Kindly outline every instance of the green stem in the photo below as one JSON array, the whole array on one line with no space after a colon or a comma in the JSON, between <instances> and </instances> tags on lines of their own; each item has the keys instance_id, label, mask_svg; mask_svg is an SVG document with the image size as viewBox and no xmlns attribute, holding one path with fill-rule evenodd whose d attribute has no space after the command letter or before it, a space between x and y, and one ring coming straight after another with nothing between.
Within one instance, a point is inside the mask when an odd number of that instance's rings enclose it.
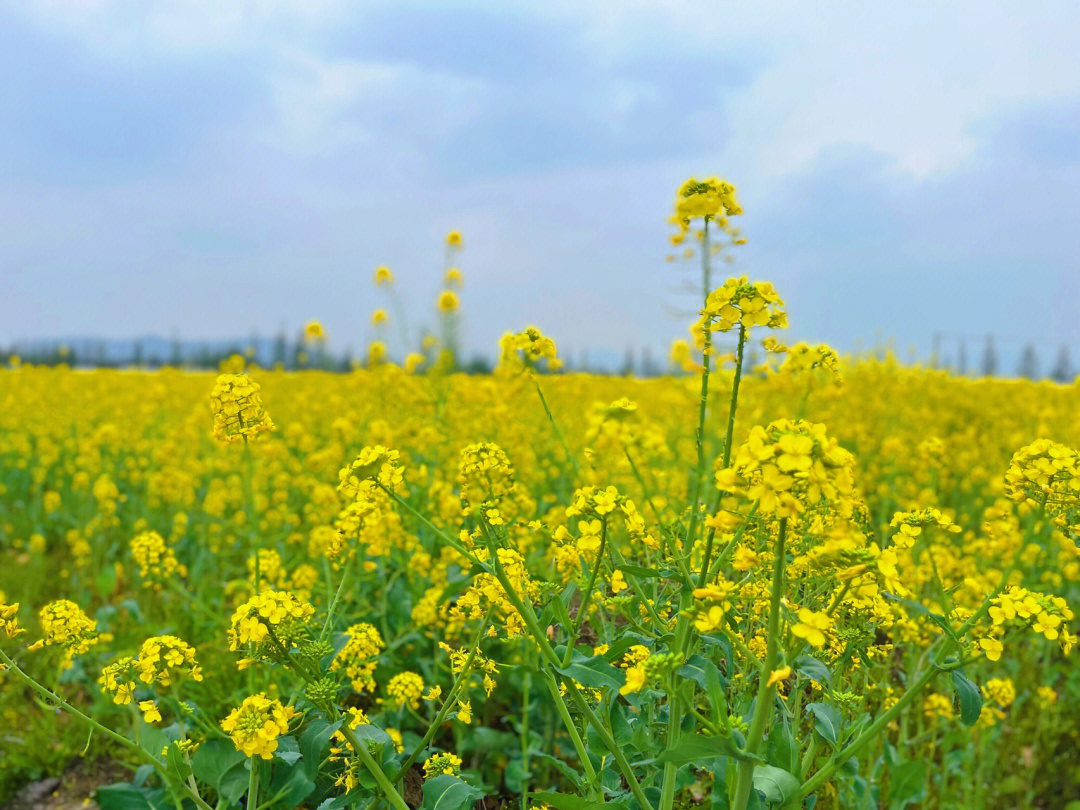
<instances>
[{"instance_id":1,"label":"green stem","mask_svg":"<svg viewBox=\"0 0 1080 810\"><path fill-rule=\"evenodd\" d=\"M587 611L592 597L595 584L603 559L607 536L607 518L605 514L602 524L600 546L598 550L586 591L583 595L582 602L576 617L567 643L566 652L562 663L564 667L569 665L577 638L584 623L587 619Z\"/></svg>"},{"instance_id":2,"label":"green stem","mask_svg":"<svg viewBox=\"0 0 1080 810\"><path fill-rule=\"evenodd\" d=\"M346 723L343 723L339 730L363 764L375 780L380 789L394 807L398 810L411 810L378 763L373 758L368 750L366 742L360 741Z\"/></svg>"},{"instance_id":3,"label":"green stem","mask_svg":"<svg viewBox=\"0 0 1080 810\"><path fill-rule=\"evenodd\" d=\"M766 657L759 676L759 686L752 718L747 737L746 751L753 756L757 754L763 740L765 727L772 713L776 684L769 684L771 672L776 669L779 658L780 615L784 584L784 572L786 560L786 550L787 518L781 518L776 547L768 624L767 647ZM735 797L733 804L734 810L745 810L750 794L755 764L752 760L744 760L739 763Z\"/></svg>"},{"instance_id":4,"label":"green stem","mask_svg":"<svg viewBox=\"0 0 1080 810\"><path fill-rule=\"evenodd\" d=\"M542 405L555 434L563 449L568 461L573 468L576 477L580 477L580 469L577 461L571 452L568 444L561 430L556 423L545 396L534 374L529 372Z\"/></svg>"},{"instance_id":5,"label":"green stem","mask_svg":"<svg viewBox=\"0 0 1080 810\"><path fill-rule=\"evenodd\" d=\"M569 735L585 774L590 787L588 792L590 796L596 796L596 774L584 743L561 694L555 677L549 667L542 664L542 670L545 677L545 682L557 711Z\"/></svg>"},{"instance_id":6,"label":"green stem","mask_svg":"<svg viewBox=\"0 0 1080 810\"><path fill-rule=\"evenodd\" d=\"M633 771L632 767L613 737L590 707L573 680L564 676L563 681L568 692L578 708L592 726L614 758L617 766L643 810L654 810L653 806L645 795Z\"/></svg>"},{"instance_id":7,"label":"green stem","mask_svg":"<svg viewBox=\"0 0 1080 810\"><path fill-rule=\"evenodd\" d=\"M247 802L247 808L258 808L258 788L259 784L258 773L258 759L252 756L249 760L249 770L250 768Z\"/></svg>"},{"instance_id":8,"label":"green stem","mask_svg":"<svg viewBox=\"0 0 1080 810\"><path fill-rule=\"evenodd\" d=\"M723 469L730 466L733 436L740 383L742 374L746 333L746 328L740 322L735 371L730 398L727 428L723 456ZM709 577L710 561L715 533L715 528L707 534L706 546L698 582L698 587L703 587ZM715 503L719 504L719 493ZM729 545L725 552L732 547Z\"/></svg>"}]
</instances>

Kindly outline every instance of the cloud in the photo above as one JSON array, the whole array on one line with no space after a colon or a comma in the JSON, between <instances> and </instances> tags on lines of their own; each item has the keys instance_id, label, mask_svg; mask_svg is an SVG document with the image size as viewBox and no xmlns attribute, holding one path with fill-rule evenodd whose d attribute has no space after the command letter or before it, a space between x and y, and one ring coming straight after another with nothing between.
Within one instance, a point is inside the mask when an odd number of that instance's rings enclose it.
<instances>
[{"instance_id":1,"label":"cloud","mask_svg":"<svg viewBox=\"0 0 1080 810\"><path fill-rule=\"evenodd\" d=\"M793 336L827 340L845 349L887 336L926 347L934 330L1037 329L1057 338L1077 337L1077 141L1080 80L1073 43L1080 31L1076 4L805 6L769 2L720 10L712 3L543 4L278 2L207 4L194 14L181 5L32 0L0 9L0 215L5 225L0 262L0 341L24 335L170 333L204 337L279 329L319 316L338 347L364 340L369 311L379 303L368 282L375 264L391 264L414 322L432 316L442 265L441 236L452 227L466 232L464 309L468 347L490 351L502 330L536 321L573 350L648 345L656 352L687 328L681 284L695 273L663 263L673 189L689 174L723 173L739 185L750 242L731 269L773 279L791 304Z\"/></svg>"}]
</instances>

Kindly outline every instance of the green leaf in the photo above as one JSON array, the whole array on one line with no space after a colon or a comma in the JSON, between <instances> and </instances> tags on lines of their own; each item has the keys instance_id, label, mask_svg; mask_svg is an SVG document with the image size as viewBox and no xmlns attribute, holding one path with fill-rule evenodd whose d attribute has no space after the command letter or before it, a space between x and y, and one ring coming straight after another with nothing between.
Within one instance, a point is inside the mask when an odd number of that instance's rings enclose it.
<instances>
[{"instance_id":1,"label":"green leaf","mask_svg":"<svg viewBox=\"0 0 1080 810\"><path fill-rule=\"evenodd\" d=\"M754 768L753 777L753 787L763 794L767 802L782 804L796 795L800 787L799 779L788 771L783 769L768 765L759 765Z\"/></svg>"},{"instance_id":2,"label":"green leaf","mask_svg":"<svg viewBox=\"0 0 1080 810\"><path fill-rule=\"evenodd\" d=\"M237 750L231 741L217 739L202 743L192 757L192 768L197 782L210 786L230 804L235 803L247 789L248 776L244 764L247 758L243 753Z\"/></svg>"},{"instance_id":3,"label":"green leaf","mask_svg":"<svg viewBox=\"0 0 1080 810\"><path fill-rule=\"evenodd\" d=\"M129 783L121 783L99 788L95 793L94 797L101 810L155 810L160 804L155 805L151 799L149 790L142 788L138 788Z\"/></svg>"},{"instance_id":4,"label":"green leaf","mask_svg":"<svg viewBox=\"0 0 1080 810\"><path fill-rule=\"evenodd\" d=\"M710 681L718 686L720 680L719 673L714 663L700 655L695 654L679 669L678 674L693 681L708 694L710 687Z\"/></svg>"},{"instance_id":5,"label":"green leaf","mask_svg":"<svg viewBox=\"0 0 1080 810\"><path fill-rule=\"evenodd\" d=\"M278 746L274 753L275 757L284 761L291 766L301 759L301 753L296 739L291 736L278 737Z\"/></svg>"},{"instance_id":6,"label":"green leaf","mask_svg":"<svg viewBox=\"0 0 1080 810\"><path fill-rule=\"evenodd\" d=\"M730 802L728 796L727 771L731 760L725 756L713 760L711 770L713 777L711 804L711 810L730 810Z\"/></svg>"},{"instance_id":7,"label":"green leaf","mask_svg":"<svg viewBox=\"0 0 1080 810\"><path fill-rule=\"evenodd\" d=\"M794 665L796 670L807 677L815 681L831 688L832 684L832 674L828 667L823 663L817 659L809 655L803 655L795 660Z\"/></svg>"},{"instance_id":8,"label":"green leaf","mask_svg":"<svg viewBox=\"0 0 1080 810\"><path fill-rule=\"evenodd\" d=\"M800 763L798 750L789 724L784 721L774 723L768 737L767 756L768 763L793 772L798 769Z\"/></svg>"},{"instance_id":9,"label":"green leaf","mask_svg":"<svg viewBox=\"0 0 1080 810\"><path fill-rule=\"evenodd\" d=\"M443 774L424 782L423 788L423 801L421 807L425 810L460 810L470 806L484 796L483 792L455 776L448 774Z\"/></svg>"},{"instance_id":10,"label":"green leaf","mask_svg":"<svg viewBox=\"0 0 1080 810\"><path fill-rule=\"evenodd\" d=\"M687 735L679 739L676 744L662 753L655 760L659 763L667 763L682 764L690 762L697 762L726 754L729 750L730 744L729 738L722 736Z\"/></svg>"},{"instance_id":11,"label":"green leaf","mask_svg":"<svg viewBox=\"0 0 1080 810\"><path fill-rule=\"evenodd\" d=\"M333 733L340 727L341 721L332 724L320 717L309 723L300 738L299 749L301 753L306 771L310 777L314 778Z\"/></svg>"},{"instance_id":12,"label":"green leaf","mask_svg":"<svg viewBox=\"0 0 1080 810\"><path fill-rule=\"evenodd\" d=\"M625 674L622 670L615 667L602 656L587 657L575 652L568 666L554 668L561 674L572 678L582 685L588 688L610 687L618 690L625 682Z\"/></svg>"},{"instance_id":13,"label":"green leaf","mask_svg":"<svg viewBox=\"0 0 1080 810\"><path fill-rule=\"evenodd\" d=\"M308 775L303 765L297 764L287 768L276 767L274 771L274 777L270 785L267 797L275 797L275 806L294 807L306 798L315 788L315 783Z\"/></svg>"},{"instance_id":14,"label":"green leaf","mask_svg":"<svg viewBox=\"0 0 1080 810\"><path fill-rule=\"evenodd\" d=\"M977 722L981 713L983 702L981 693L977 685L967 678L961 670L953 670L951 674L953 683L960 705L960 716L961 722L968 726L972 726Z\"/></svg>"},{"instance_id":15,"label":"green leaf","mask_svg":"<svg viewBox=\"0 0 1080 810\"><path fill-rule=\"evenodd\" d=\"M900 810L912 802L917 802L925 798L926 784L925 786L926 770L925 764L920 761L907 761L890 769L891 781L889 793L890 810Z\"/></svg>"},{"instance_id":16,"label":"green leaf","mask_svg":"<svg viewBox=\"0 0 1080 810\"><path fill-rule=\"evenodd\" d=\"M841 714L833 707L824 703L817 702L806 705L806 709L815 715L815 731L827 742L835 748L840 738L842 722Z\"/></svg>"},{"instance_id":17,"label":"green leaf","mask_svg":"<svg viewBox=\"0 0 1080 810\"><path fill-rule=\"evenodd\" d=\"M548 804L556 810L591 810L595 808L610 808L610 810L626 810L627 806L625 802L620 801L606 802L593 801L577 795L547 792L538 792L529 795L536 802L542 802Z\"/></svg>"},{"instance_id":18,"label":"green leaf","mask_svg":"<svg viewBox=\"0 0 1080 810\"><path fill-rule=\"evenodd\" d=\"M578 773L566 763L555 757L542 751L532 750L529 757L552 763L568 781L576 787L580 787L580 777Z\"/></svg>"}]
</instances>

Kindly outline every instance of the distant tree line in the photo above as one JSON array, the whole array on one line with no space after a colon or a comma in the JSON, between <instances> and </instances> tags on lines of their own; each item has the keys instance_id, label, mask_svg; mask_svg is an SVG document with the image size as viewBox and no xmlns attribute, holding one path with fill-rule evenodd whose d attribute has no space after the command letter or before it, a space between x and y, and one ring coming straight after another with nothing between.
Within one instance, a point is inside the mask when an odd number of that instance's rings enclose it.
<instances>
[{"instance_id":1,"label":"distant tree line","mask_svg":"<svg viewBox=\"0 0 1080 810\"><path fill-rule=\"evenodd\" d=\"M1080 367L1074 364L1068 344L1063 344L1054 351L1052 363L1045 365L1041 362L1035 341L1021 338L988 335L980 339L974 339L968 335L940 332L935 332L931 365L938 368L948 368L963 376L974 375L987 377L1007 376L1031 379L1049 379L1063 383L1072 382L1080 372ZM1011 371L1002 361L997 345L998 338L1019 348L1014 356ZM969 343L982 346L977 359L969 354Z\"/></svg>"}]
</instances>

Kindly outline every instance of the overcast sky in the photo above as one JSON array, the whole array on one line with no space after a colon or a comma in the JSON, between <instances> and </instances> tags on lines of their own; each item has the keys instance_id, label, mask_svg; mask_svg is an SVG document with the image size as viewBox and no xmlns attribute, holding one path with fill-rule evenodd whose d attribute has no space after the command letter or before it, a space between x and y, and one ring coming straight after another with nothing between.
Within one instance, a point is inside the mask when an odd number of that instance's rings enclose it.
<instances>
[{"instance_id":1,"label":"overcast sky","mask_svg":"<svg viewBox=\"0 0 1080 810\"><path fill-rule=\"evenodd\" d=\"M319 318L336 348L361 345L379 298L370 280L379 263L393 268L413 324L433 319L447 229L463 231L465 340L472 350L492 351L501 332L535 322L569 349L664 346L687 331L678 290L689 273L664 262L674 190L686 176L718 174L738 185L749 244L738 252L734 271L773 281L789 305L792 339L824 340L846 350L887 340L928 353L934 330L1080 344L1080 2L710 2L368 3L323 0L157 3L150 0L0 0L0 344L19 338L161 334L200 338L269 333Z\"/></svg>"}]
</instances>

